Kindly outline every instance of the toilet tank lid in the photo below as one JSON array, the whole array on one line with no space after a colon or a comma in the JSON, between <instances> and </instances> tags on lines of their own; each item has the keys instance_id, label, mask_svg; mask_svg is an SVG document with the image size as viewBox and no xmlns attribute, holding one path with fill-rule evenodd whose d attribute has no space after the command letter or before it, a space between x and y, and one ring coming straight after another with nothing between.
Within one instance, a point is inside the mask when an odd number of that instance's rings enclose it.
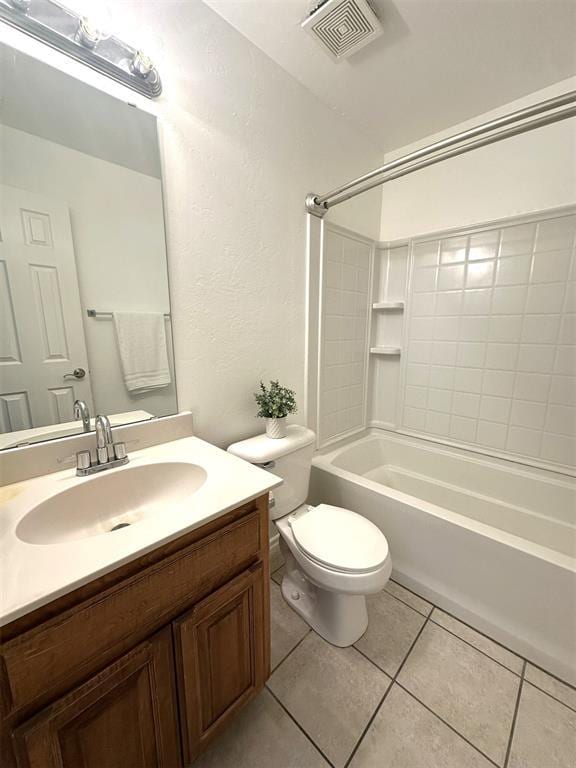
<instances>
[{"instance_id":1,"label":"toilet tank lid","mask_svg":"<svg viewBox=\"0 0 576 768\"><path fill-rule=\"evenodd\" d=\"M263 464L275 460L312 444L315 439L315 434L312 430L296 425L288 425L286 437L276 439L270 438L263 433L245 440L234 443L227 448L229 452L241 458L254 464Z\"/></svg>"}]
</instances>

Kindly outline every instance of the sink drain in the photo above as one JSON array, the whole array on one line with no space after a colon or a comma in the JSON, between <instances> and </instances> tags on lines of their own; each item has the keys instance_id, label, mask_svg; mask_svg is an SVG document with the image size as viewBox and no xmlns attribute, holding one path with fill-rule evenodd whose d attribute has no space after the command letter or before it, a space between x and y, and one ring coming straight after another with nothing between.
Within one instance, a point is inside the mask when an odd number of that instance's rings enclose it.
<instances>
[{"instance_id":1,"label":"sink drain","mask_svg":"<svg viewBox=\"0 0 576 768\"><path fill-rule=\"evenodd\" d=\"M109 532L117 531L118 530L130 526L130 523L123 522L125 523L120 523L111 528Z\"/></svg>"}]
</instances>

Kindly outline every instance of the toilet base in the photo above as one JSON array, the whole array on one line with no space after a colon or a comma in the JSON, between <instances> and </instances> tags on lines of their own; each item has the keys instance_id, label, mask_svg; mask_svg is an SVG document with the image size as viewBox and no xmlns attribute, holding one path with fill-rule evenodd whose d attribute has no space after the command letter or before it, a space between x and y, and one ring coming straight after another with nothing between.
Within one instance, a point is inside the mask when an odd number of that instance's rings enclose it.
<instances>
[{"instance_id":1,"label":"toilet base","mask_svg":"<svg viewBox=\"0 0 576 768\"><path fill-rule=\"evenodd\" d=\"M330 591L318 587L308 580L295 564L287 562L281 587L283 595L288 603L320 636L333 645L346 648L356 642L366 631L368 624L368 617L365 596L344 594Z\"/></svg>"}]
</instances>

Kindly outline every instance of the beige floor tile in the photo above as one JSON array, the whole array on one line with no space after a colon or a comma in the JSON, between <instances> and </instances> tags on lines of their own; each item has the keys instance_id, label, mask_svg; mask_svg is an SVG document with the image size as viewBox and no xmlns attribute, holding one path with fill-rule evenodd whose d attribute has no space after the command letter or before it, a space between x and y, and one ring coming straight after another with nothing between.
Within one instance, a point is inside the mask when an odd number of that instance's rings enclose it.
<instances>
[{"instance_id":1,"label":"beige floor tile","mask_svg":"<svg viewBox=\"0 0 576 768\"><path fill-rule=\"evenodd\" d=\"M350 764L350 768L383 768L388 765L392 768L491 768L492 764L433 714L397 685L394 685L382 705Z\"/></svg>"},{"instance_id":2,"label":"beige floor tile","mask_svg":"<svg viewBox=\"0 0 576 768\"><path fill-rule=\"evenodd\" d=\"M366 632L355 645L363 653L388 674L394 677L416 637L425 622L425 618L420 614L384 591L368 599L368 606L369 624Z\"/></svg>"},{"instance_id":3,"label":"beige floor tile","mask_svg":"<svg viewBox=\"0 0 576 768\"><path fill-rule=\"evenodd\" d=\"M434 608L431 619L449 631L457 635L464 640L519 675L521 674L523 665L523 659L513 653L495 642L437 608Z\"/></svg>"},{"instance_id":4,"label":"beige floor tile","mask_svg":"<svg viewBox=\"0 0 576 768\"><path fill-rule=\"evenodd\" d=\"M499 765L503 764L507 748L520 681L516 675L430 621L420 636L398 677L398 681L458 732Z\"/></svg>"},{"instance_id":5,"label":"beige floor tile","mask_svg":"<svg viewBox=\"0 0 576 768\"><path fill-rule=\"evenodd\" d=\"M405 588L396 582L390 580L385 587L386 591L394 596L425 616L429 615L433 608L433 605L414 593Z\"/></svg>"},{"instance_id":6,"label":"beige floor tile","mask_svg":"<svg viewBox=\"0 0 576 768\"><path fill-rule=\"evenodd\" d=\"M574 768L576 764L576 713L528 683L524 683L522 690L509 761L509 768Z\"/></svg>"},{"instance_id":7,"label":"beige floor tile","mask_svg":"<svg viewBox=\"0 0 576 768\"><path fill-rule=\"evenodd\" d=\"M269 687L336 768L343 767L390 683L390 679L353 648L337 648L325 642L313 631L274 673L268 683Z\"/></svg>"},{"instance_id":8,"label":"beige floor tile","mask_svg":"<svg viewBox=\"0 0 576 768\"><path fill-rule=\"evenodd\" d=\"M292 610L283 598L280 587L272 582L270 586L271 618L271 668L275 668L310 630L309 626Z\"/></svg>"},{"instance_id":9,"label":"beige floor tile","mask_svg":"<svg viewBox=\"0 0 576 768\"><path fill-rule=\"evenodd\" d=\"M238 715L223 733L194 764L194 768L328 768L328 764L321 755L271 695L268 691L264 690L250 705Z\"/></svg>"},{"instance_id":10,"label":"beige floor tile","mask_svg":"<svg viewBox=\"0 0 576 768\"><path fill-rule=\"evenodd\" d=\"M281 585L282 579L284 575L285 570L285 566L282 565L280 568L275 571L272 575L272 580L279 585Z\"/></svg>"},{"instance_id":11,"label":"beige floor tile","mask_svg":"<svg viewBox=\"0 0 576 768\"><path fill-rule=\"evenodd\" d=\"M573 709L576 710L576 689L549 675L531 664L527 664L525 674L525 678L536 686Z\"/></svg>"}]
</instances>

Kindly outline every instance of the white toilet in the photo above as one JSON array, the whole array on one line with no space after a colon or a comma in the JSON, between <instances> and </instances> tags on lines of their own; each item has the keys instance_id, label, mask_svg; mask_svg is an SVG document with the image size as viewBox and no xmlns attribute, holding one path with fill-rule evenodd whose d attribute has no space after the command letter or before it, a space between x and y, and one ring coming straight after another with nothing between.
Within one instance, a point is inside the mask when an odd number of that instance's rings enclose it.
<instances>
[{"instance_id":1,"label":"white toilet","mask_svg":"<svg viewBox=\"0 0 576 768\"><path fill-rule=\"evenodd\" d=\"M349 646L359 639L367 629L368 621L365 596L381 591L390 577L392 565L386 538L374 524L353 511L324 504L313 507L304 503L307 497L315 436L311 430L295 425L289 426L286 438L273 439L260 435L231 445L228 450L237 456L273 472L284 480L284 484L275 490L271 503L270 515L280 533L280 548L287 563L281 589L286 600L318 634L334 645L342 647Z\"/></svg>"}]
</instances>

